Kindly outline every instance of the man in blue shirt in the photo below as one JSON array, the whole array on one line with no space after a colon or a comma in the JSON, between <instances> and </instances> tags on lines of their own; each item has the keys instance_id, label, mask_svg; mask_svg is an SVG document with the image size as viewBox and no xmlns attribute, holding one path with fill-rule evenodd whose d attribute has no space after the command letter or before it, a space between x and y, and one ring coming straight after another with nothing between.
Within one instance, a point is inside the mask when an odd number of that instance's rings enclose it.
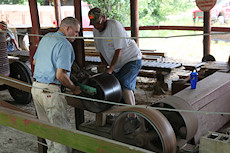
<instances>
[{"instance_id":1,"label":"man in blue shirt","mask_svg":"<svg viewBox=\"0 0 230 153\"><path fill-rule=\"evenodd\" d=\"M77 37L80 30L80 24L78 20L72 17L67 17L61 21L60 29L56 32L46 34L41 40L39 44L36 52L34 58L33 64L35 65L34 74L34 80L32 90L32 94L35 106L39 119L67 128L71 128L71 126L67 114L66 110L67 104L65 97L57 93L62 91L60 87L62 85L72 90L73 93L77 95L81 93L80 87L74 85L70 79L70 75L71 67L74 61L75 57L74 51L71 43L76 39L72 37ZM69 148L61 144L47 140L46 140L48 147L48 153L66 153L71 152Z\"/></svg>"},{"instance_id":2,"label":"man in blue shirt","mask_svg":"<svg viewBox=\"0 0 230 153\"><path fill-rule=\"evenodd\" d=\"M7 23L5 21L1 21L0 24L0 29L6 32L4 34L6 38L7 50L8 51L14 51L16 47L17 50L21 50L19 47L14 35L12 31L7 27Z\"/></svg>"}]
</instances>

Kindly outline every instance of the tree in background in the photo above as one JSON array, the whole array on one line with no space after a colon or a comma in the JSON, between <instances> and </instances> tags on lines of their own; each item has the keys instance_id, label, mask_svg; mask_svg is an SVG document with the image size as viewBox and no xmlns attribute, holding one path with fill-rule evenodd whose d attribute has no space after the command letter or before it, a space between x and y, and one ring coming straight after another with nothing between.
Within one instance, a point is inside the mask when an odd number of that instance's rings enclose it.
<instances>
[{"instance_id":1,"label":"tree in background","mask_svg":"<svg viewBox=\"0 0 230 153\"><path fill-rule=\"evenodd\" d=\"M88 4L92 4L94 6L92 7L97 7L101 8L103 12L104 12L106 17L111 19L115 19L119 21L124 25L122 26L130 26L130 1L128 0L85 0Z\"/></svg>"},{"instance_id":2,"label":"tree in background","mask_svg":"<svg viewBox=\"0 0 230 153\"><path fill-rule=\"evenodd\" d=\"M190 7L194 5L190 5L190 0L140 0L138 1L139 5L139 26L145 26L158 25L161 21L165 21L167 16L170 15L177 14L178 12L186 10L188 8L192 8ZM86 1L94 7L100 7L108 18L113 19L115 19L119 21L125 26L130 26L130 0L84 0Z\"/></svg>"},{"instance_id":3,"label":"tree in background","mask_svg":"<svg viewBox=\"0 0 230 153\"><path fill-rule=\"evenodd\" d=\"M178 14L178 12L186 10L187 8L191 8L192 4L189 0L138 0L139 6L139 26L144 26L159 25L160 21L165 21L167 16L171 15ZM90 4L94 5L92 6L94 7L98 7L102 9L105 14L107 18L114 19L115 19L119 21L124 25L122 26L130 26L130 0L83 0ZM28 0L1 0L0 4L19 4L23 5L28 4ZM40 5L44 5L48 3L51 4L53 0L37 0L38 4ZM74 0L61 0L62 5L68 4L72 4Z\"/></svg>"},{"instance_id":4,"label":"tree in background","mask_svg":"<svg viewBox=\"0 0 230 153\"><path fill-rule=\"evenodd\" d=\"M28 5L28 0L1 0L0 3L1 4L13 4L24 5ZM37 0L37 2L39 5L43 5L44 4L46 0Z\"/></svg>"}]
</instances>

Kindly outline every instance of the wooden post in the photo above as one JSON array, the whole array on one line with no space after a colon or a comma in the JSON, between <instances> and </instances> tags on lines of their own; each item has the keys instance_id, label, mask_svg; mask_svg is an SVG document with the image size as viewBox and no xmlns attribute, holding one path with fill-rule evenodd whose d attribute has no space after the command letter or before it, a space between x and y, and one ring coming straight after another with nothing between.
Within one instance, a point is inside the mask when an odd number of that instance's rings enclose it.
<instances>
[{"instance_id":1,"label":"wooden post","mask_svg":"<svg viewBox=\"0 0 230 153\"><path fill-rule=\"evenodd\" d=\"M130 0L130 4L131 18L131 37L139 37L139 23L138 25L139 19L138 4L138 0ZM139 38L138 38L134 40L136 41L136 42L139 47Z\"/></svg>"},{"instance_id":2,"label":"wooden post","mask_svg":"<svg viewBox=\"0 0 230 153\"><path fill-rule=\"evenodd\" d=\"M37 0L29 0L30 13L31 15L32 26L30 34L34 34L39 35L40 33L40 24L38 12L37 5ZM31 36L29 37L30 41L30 56L31 70L33 75L34 69L34 65L32 64L33 62L33 57L35 53L40 40L41 39L37 36Z\"/></svg>"},{"instance_id":3,"label":"wooden post","mask_svg":"<svg viewBox=\"0 0 230 153\"><path fill-rule=\"evenodd\" d=\"M82 39L76 39L73 44L76 59L75 60L79 67L82 68L85 66L85 57L84 44L84 40ZM81 28L80 31L79 36L83 36L82 20L81 9L81 0L74 0L74 4L75 18L79 20L81 24ZM84 122L84 110L78 109L80 108L75 108L75 116L76 128L79 129L79 125Z\"/></svg>"},{"instance_id":4,"label":"wooden post","mask_svg":"<svg viewBox=\"0 0 230 153\"><path fill-rule=\"evenodd\" d=\"M203 56L205 56L209 54L210 54L210 47L211 35L210 37L211 31L211 24L210 11L206 11L208 12L204 12L204 34L210 34L205 36L204 35L203 42Z\"/></svg>"},{"instance_id":5,"label":"wooden post","mask_svg":"<svg viewBox=\"0 0 230 153\"><path fill-rule=\"evenodd\" d=\"M61 4L60 0L54 0L55 13L55 17L57 22L57 27L60 27L61 19L62 21L61 14Z\"/></svg>"},{"instance_id":6,"label":"wooden post","mask_svg":"<svg viewBox=\"0 0 230 153\"><path fill-rule=\"evenodd\" d=\"M96 118L95 125L98 126L104 126L106 123L106 114L104 113L96 113Z\"/></svg>"},{"instance_id":7,"label":"wooden post","mask_svg":"<svg viewBox=\"0 0 230 153\"><path fill-rule=\"evenodd\" d=\"M82 39L76 39L73 44L74 49L76 57L76 59L75 60L79 67L82 68L85 66L85 57L84 44L84 40ZM81 25L81 27L79 35L81 38L83 35L82 21L81 10L81 0L74 0L74 8L76 20L77 18L80 21Z\"/></svg>"}]
</instances>

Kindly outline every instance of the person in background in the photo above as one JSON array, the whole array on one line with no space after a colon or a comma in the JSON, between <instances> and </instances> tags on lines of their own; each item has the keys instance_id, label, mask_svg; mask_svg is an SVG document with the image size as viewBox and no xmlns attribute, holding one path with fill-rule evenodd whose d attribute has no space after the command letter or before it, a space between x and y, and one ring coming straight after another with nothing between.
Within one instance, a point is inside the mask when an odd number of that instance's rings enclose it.
<instances>
[{"instance_id":1,"label":"person in background","mask_svg":"<svg viewBox=\"0 0 230 153\"><path fill-rule=\"evenodd\" d=\"M7 50L8 51L14 51L15 49L17 50L21 50L19 47L14 35L12 31L7 27L7 23L5 21L1 21L0 24L0 28L2 31L6 31L5 32L4 34L6 38Z\"/></svg>"},{"instance_id":2,"label":"person in background","mask_svg":"<svg viewBox=\"0 0 230 153\"><path fill-rule=\"evenodd\" d=\"M61 85L62 85L72 90L73 94L77 95L81 93L80 87L74 85L70 78L71 67L73 63L75 58L75 54L71 43L76 39L72 37L77 37L80 31L80 22L76 19L72 17L65 17L61 22L60 29L56 32L51 32L47 34L43 37L39 43L37 50L34 56L33 64L35 65L34 74L34 80L32 90L32 94L37 114L39 119L62 127L71 128L70 122L67 116L67 112L66 108L67 106L67 102L64 95L60 95L58 92L63 92L61 89ZM67 147L61 144L47 140L46 140L48 147L48 153L69 153L71 150Z\"/></svg>"},{"instance_id":3,"label":"person in background","mask_svg":"<svg viewBox=\"0 0 230 153\"><path fill-rule=\"evenodd\" d=\"M95 41L96 50L100 52L100 56L102 61L102 66L110 66L106 70L107 73L112 74L118 79L121 85L122 89L123 97L126 104L135 105L135 99L134 94L136 83L136 79L139 72L142 66L142 55L137 45L134 40L129 39L116 39L120 37L128 37L128 35L121 23L116 20L111 19L107 19L103 13L100 8L92 8L88 14L90 21L90 25L95 26L93 31L94 37L117 37L115 39L111 38L99 39L94 39Z\"/></svg>"}]
</instances>

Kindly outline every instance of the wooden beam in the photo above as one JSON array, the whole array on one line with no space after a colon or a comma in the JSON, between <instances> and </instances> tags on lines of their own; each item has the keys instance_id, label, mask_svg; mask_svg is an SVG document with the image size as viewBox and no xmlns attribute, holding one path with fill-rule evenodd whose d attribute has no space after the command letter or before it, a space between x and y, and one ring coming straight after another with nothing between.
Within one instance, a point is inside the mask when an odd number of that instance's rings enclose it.
<instances>
[{"instance_id":1,"label":"wooden beam","mask_svg":"<svg viewBox=\"0 0 230 153\"><path fill-rule=\"evenodd\" d=\"M77 39L73 42L74 52L75 50L75 55L76 59L75 60L79 67L81 68L85 67L85 57L84 44L84 40L82 39ZM74 0L74 6L75 18L79 20L81 24L81 28L80 31L79 36L83 36L82 23L81 6L81 0Z\"/></svg>"},{"instance_id":2,"label":"wooden beam","mask_svg":"<svg viewBox=\"0 0 230 153\"><path fill-rule=\"evenodd\" d=\"M32 27L30 33L31 34L39 35L40 33L40 24L38 12L37 5L37 0L29 0L30 15L31 17ZM31 36L29 37L30 41L30 56L31 70L33 75L34 69L34 65L32 64L33 62L33 57L35 53L40 40L41 39L37 36Z\"/></svg>"},{"instance_id":3,"label":"wooden beam","mask_svg":"<svg viewBox=\"0 0 230 153\"><path fill-rule=\"evenodd\" d=\"M57 27L60 27L61 19L62 21L61 12L61 4L60 0L54 0L55 15L55 18L57 22Z\"/></svg>"},{"instance_id":4,"label":"wooden beam","mask_svg":"<svg viewBox=\"0 0 230 153\"><path fill-rule=\"evenodd\" d=\"M203 27L199 26L141 26L140 25L139 30L177 30L192 31L203 31ZM211 31L220 32L230 32L230 28L228 27L211 27ZM83 31L93 31L93 28L83 28ZM132 29L129 27L125 27L125 29L130 31Z\"/></svg>"},{"instance_id":5,"label":"wooden beam","mask_svg":"<svg viewBox=\"0 0 230 153\"><path fill-rule=\"evenodd\" d=\"M210 37L211 31L211 22L210 11L206 12L204 12L204 32L202 33L206 34L210 34L208 35L204 35L203 40L203 56L205 56L209 54L210 54L210 49L211 35Z\"/></svg>"},{"instance_id":6,"label":"wooden beam","mask_svg":"<svg viewBox=\"0 0 230 153\"><path fill-rule=\"evenodd\" d=\"M28 114L1 107L0 108L0 124L14 128L43 138L60 143L81 151L86 152L99 152L122 153L142 153L151 152L146 150L129 145L108 139L83 132L75 130L67 129L50 124L31 117Z\"/></svg>"},{"instance_id":7,"label":"wooden beam","mask_svg":"<svg viewBox=\"0 0 230 153\"><path fill-rule=\"evenodd\" d=\"M9 109L21 112L29 114L29 113L20 109L13 105L6 102L2 100L0 100L0 107L4 107ZM31 114L31 117L38 118L36 116L32 116Z\"/></svg>"},{"instance_id":8,"label":"wooden beam","mask_svg":"<svg viewBox=\"0 0 230 153\"><path fill-rule=\"evenodd\" d=\"M11 77L3 76L5 75L0 74L0 82L12 87L28 92L31 92L31 87L30 87L31 85L22 81L15 79ZM24 84L26 85L23 85Z\"/></svg>"},{"instance_id":9,"label":"wooden beam","mask_svg":"<svg viewBox=\"0 0 230 153\"><path fill-rule=\"evenodd\" d=\"M139 23L138 25L139 21L139 17L138 4L138 0L130 0L130 4L131 18L131 37L139 37ZM134 40L136 41L136 42L139 47L139 40L138 38Z\"/></svg>"}]
</instances>

